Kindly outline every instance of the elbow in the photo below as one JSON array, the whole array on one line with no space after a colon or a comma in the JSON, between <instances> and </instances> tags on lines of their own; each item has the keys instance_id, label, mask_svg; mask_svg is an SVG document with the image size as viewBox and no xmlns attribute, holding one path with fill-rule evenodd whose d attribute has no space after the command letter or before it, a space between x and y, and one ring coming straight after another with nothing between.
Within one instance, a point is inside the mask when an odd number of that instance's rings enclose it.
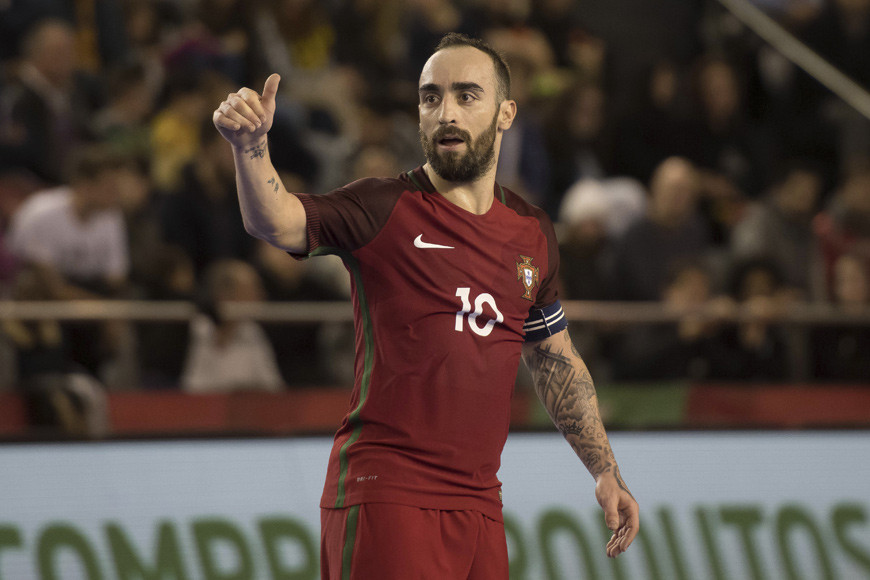
<instances>
[{"instance_id":1,"label":"elbow","mask_svg":"<svg viewBox=\"0 0 870 580\"><path fill-rule=\"evenodd\" d=\"M275 228L264 227L263 224L259 224L253 223L247 220L244 220L244 227L246 232L253 237L274 245L280 237Z\"/></svg>"},{"instance_id":2,"label":"elbow","mask_svg":"<svg viewBox=\"0 0 870 580\"><path fill-rule=\"evenodd\" d=\"M263 241L282 250L295 253L302 253L306 252L307 240L304 229L296 236L290 235L287 231L276 226L269 227L269 225L259 224L254 223L248 220L244 220L244 226L247 233L253 237Z\"/></svg>"},{"instance_id":3,"label":"elbow","mask_svg":"<svg viewBox=\"0 0 870 580\"><path fill-rule=\"evenodd\" d=\"M254 237L268 242L270 237L270 232L275 232L278 228L276 224L272 223L268 216L255 214L245 211L242 207L242 219L245 231L250 235Z\"/></svg>"},{"instance_id":4,"label":"elbow","mask_svg":"<svg viewBox=\"0 0 870 580\"><path fill-rule=\"evenodd\" d=\"M244 228L247 233L251 236L260 239L264 239L260 229L253 223L247 219L243 219Z\"/></svg>"}]
</instances>

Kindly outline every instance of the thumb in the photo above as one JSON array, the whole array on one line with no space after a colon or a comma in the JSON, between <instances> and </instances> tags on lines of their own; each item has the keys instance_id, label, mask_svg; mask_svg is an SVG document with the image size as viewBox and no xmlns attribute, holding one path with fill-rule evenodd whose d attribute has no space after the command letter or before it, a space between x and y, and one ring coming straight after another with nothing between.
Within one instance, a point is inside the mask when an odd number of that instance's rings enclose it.
<instances>
[{"instance_id":1,"label":"thumb","mask_svg":"<svg viewBox=\"0 0 870 580\"><path fill-rule=\"evenodd\" d=\"M277 73L273 73L266 80L262 95L262 101L274 101L276 96L281 77Z\"/></svg>"},{"instance_id":2,"label":"thumb","mask_svg":"<svg viewBox=\"0 0 870 580\"><path fill-rule=\"evenodd\" d=\"M618 501L614 496L602 502L602 506L605 518L605 522L608 528L609 529L614 532L618 530L620 520L618 510Z\"/></svg>"}]
</instances>

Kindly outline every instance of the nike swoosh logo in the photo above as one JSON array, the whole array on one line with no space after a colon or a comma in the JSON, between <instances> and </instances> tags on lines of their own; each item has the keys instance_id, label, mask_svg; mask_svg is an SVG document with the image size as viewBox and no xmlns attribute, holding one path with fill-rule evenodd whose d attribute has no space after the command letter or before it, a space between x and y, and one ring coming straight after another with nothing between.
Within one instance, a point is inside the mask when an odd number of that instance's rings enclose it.
<instances>
[{"instance_id":1,"label":"nike swoosh logo","mask_svg":"<svg viewBox=\"0 0 870 580\"><path fill-rule=\"evenodd\" d=\"M425 249L454 249L454 246L449 246L431 243L425 242L422 239L422 233L415 238L414 242L414 246L418 248Z\"/></svg>"}]
</instances>

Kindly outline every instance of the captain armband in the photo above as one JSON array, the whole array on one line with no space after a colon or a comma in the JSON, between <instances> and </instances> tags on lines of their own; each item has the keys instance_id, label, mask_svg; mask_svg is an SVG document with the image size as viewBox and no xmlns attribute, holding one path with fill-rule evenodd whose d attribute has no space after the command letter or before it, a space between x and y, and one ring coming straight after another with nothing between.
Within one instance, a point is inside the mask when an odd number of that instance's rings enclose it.
<instances>
[{"instance_id":1,"label":"captain armband","mask_svg":"<svg viewBox=\"0 0 870 580\"><path fill-rule=\"evenodd\" d=\"M564 314L560 301L557 300L555 303L542 309L537 309L531 310L523 326L526 342L534 342L543 340L567 328L567 320Z\"/></svg>"}]
</instances>

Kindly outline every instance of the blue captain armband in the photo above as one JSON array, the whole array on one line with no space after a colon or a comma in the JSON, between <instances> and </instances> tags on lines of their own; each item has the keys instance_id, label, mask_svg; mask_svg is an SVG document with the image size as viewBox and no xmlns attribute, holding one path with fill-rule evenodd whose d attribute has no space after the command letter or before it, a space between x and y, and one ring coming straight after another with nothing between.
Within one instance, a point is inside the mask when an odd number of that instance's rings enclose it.
<instances>
[{"instance_id":1,"label":"blue captain armband","mask_svg":"<svg viewBox=\"0 0 870 580\"><path fill-rule=\"evenodd\" d=\"M567 328L567 320L564 314L560 301L557 300L555 303L542 309L535 309L530 311L529 315L524 324L525 338L525 342L534 342L542 340L559 332Z\"/></svg>"}]
</instances>

